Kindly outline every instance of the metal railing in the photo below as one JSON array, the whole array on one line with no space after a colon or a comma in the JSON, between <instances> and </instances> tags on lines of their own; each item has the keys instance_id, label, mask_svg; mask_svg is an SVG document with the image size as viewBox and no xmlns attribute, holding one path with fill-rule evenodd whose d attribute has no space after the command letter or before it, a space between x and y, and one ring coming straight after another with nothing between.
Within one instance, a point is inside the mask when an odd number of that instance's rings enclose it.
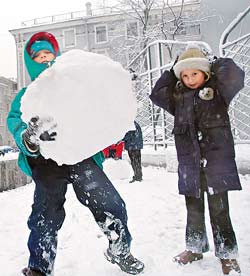
<instances>
[{"instance_id":1,"label":"metal railing","mask_svg":"<svg viewBox=\"0 0 250 276\"><path fill-rule=\"evenodd\" d=\"M115 6L105 6L98 8L93 8L89 7L84 10L76 11L60 14L36 18L29 20L23 21L21 24L22 27L28 27L36 25L50 24L53 23L66 21L71 20L84 18L91 17L116 14L127 14L134 13L134 9L130 7L130 5L121 6L117 5L113 5ZM180 0L176 0L172 1L171 6L177 6L182 5L182 1ZM200 3L201 0L186 0L185 5L196 3ZM156 6L154 7L159 9L159 6L155 5Z\"/></svg>"},{"instance_id":2,"label":"metal railing","mask_svg":"<svg viewBox=\"0 0 250 276\"><path fill-rule=\"evenodd\" d=\"M106 8L98 9L91 9L91 10L87 12L86 10L76 11L62 14L58 14L49 16L42 17L24 21L21 24L22 27L28 27L36 25L50 24L53 23L66 21L71 20L97 16L108 15L116 13L121 13L116 8L110 7L104 7Z\"/></svg>"},{"instance_id":3,"label":"metal railing","mask_svg":"<svg viewBox=\"0 0 250 276\"><path fill-rule=\"evenodd\" d=\"M250 143L250 33L242 33L242 25L250 16L250 5L232 21L229 25L224 31L221 37L219 47L221 56L233 58L236 63L245 71L245 86L235 98L232 103L229 111L234 135L237 142L246 142ZM234 35L234 39L231 41L229 40L231 35Z\"/></svg>"}]
</instances>

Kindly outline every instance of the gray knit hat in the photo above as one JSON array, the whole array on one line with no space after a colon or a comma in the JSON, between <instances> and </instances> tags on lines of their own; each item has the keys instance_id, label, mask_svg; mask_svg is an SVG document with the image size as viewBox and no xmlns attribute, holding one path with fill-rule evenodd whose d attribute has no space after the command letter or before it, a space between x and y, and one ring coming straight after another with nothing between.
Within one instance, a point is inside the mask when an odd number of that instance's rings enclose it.
<instances>
[{"instance_id":1,"label":"gray knit hat","mask_svg":"<svg viewBox=\"0 0 250 276\"><path fill-rule=\"evenodd\" d=\"M196 69L200 70L209 74L210 72L211 65L208 59L203 53L201 49L200 49L198 45L197 45L192 44L187 46L186 51L182 53L179 57L177 63L174 65L173 69L175 74L178 79L180 79L181 73L183 70L188 69Z\"/></svg>"}]
</instances>

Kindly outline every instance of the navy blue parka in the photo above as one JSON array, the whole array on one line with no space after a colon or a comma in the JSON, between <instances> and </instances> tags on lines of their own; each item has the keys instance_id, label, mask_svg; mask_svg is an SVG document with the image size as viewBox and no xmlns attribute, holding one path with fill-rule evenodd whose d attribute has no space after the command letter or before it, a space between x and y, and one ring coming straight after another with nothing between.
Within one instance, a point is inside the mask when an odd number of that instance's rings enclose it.
<instances>
[{"instance_id":1,"label":"navy blue parka","mask_svg":"<svg viewBox=\"0 0 250 276\"><path fill-rule=\"evenodd\" d=\"M244 72L229 58L220 58L214 61L210 80L201 88L192 90L184 86L177 88L177 79L172 70L164 72L154 87L150 96L153 103L166 110L174 116L174 126L173 133L175 137L175 142L177 153L179 182L178 180L179 193L187 196L200 197L201 191L200 177L201 161L203 160L203 168L207 183L209 193L212 194L232 190L240 190L241 186L235 161L235 157L234 142L231 130L228 109L230 103L233 98L244 86ZM212 99L203 99L199 93L204 88L212 89L213 93ZM175 93L178 89L179 93Z\"/></svg>"}]
</instances>

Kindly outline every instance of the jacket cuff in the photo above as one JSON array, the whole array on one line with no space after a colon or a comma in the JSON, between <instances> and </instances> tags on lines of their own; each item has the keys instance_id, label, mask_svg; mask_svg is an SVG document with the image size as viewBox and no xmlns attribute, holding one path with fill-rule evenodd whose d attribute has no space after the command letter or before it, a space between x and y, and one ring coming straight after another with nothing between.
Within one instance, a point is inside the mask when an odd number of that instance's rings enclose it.
<instances>
[{"instance_id":1,"label":"jacket cuff","mask_svg":"<svg viewBox=\"0 0 250 276\"><path fill-rule=\"evenodd\" d=\"M31 153L37 153L39 150L39 146L35 144L30 143L27 141L25 140L27 139L23 139L23 142L27 150Z\"/></svg>"},{"instance_id":2,"label":"jacket cuff","mask_svg":"<svg viewBox=\"0 0 250 276\"><path fill-rule=\"evenodd\" d=\"M22 138L23 144L30 154L31 153L33 155L38 153L39 151L39 145L37 145L28 141L28 140L25 136L25 131L24 131L21 136L22 136Z\"/></svg>"}]
</instances>

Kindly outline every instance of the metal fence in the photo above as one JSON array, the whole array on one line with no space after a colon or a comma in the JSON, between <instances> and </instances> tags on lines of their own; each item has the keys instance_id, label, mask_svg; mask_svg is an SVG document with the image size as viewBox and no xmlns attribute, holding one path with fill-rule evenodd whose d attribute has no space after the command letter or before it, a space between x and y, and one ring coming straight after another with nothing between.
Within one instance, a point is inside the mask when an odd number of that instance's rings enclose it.
<instances>
[{"instance_id":1,"label":"metal fence","mask_svg":"<svg viewBox=\"0 0 250 276\"><path fill-rule=\"evenodd\" d=\"M173 117L162 109L152 104L149 98L150 93L153 86L164 70L169 69L173 64L175 57L186 48L187 43L194 43L199 45L204 52L207 52L208 56L212 53L210 46L206 43L201 41L188 41L159 40L150 44L127 66L134 75L134 87L138 103L138 111L137 120L142 127L145 145L153 145L156 149L159 147L165 147L174 140L171 133L173 126ZM246 10L239 15L228 27L222 34L220 42L220 56L229 57L233 58L238 65L244 69L246 75L245 80L245 86L235 98L230 106L229 110L234 137L237 142L250 142L250 33L246 34L242 34L242 30L237 30L245 19L250 13L250 6ZM229 37L233 31L239 35L230 42Z\"/></svg>"},{"instance_id":2,"label":"metal fence","mask_svg":"<svg viewBox=\"0 0 250 276\"><path fill-rule=\"evenodd\" d=\"M220 50L220 55L225 57L229 57L233 58L236 63L245 71L245 86L235 98L232 103L230 107L230 115L232 127L236 142L250 143L250 33L242 33L242 26L248 19L250 23L250 6L244 11L238 15L224 31L221 37L219 46ZM230 36L234 36L234 40L230 40Z\"/></svg>"}]
</instances>

